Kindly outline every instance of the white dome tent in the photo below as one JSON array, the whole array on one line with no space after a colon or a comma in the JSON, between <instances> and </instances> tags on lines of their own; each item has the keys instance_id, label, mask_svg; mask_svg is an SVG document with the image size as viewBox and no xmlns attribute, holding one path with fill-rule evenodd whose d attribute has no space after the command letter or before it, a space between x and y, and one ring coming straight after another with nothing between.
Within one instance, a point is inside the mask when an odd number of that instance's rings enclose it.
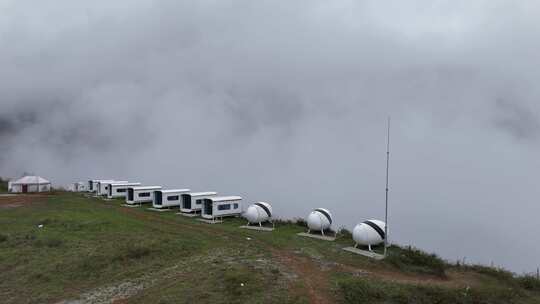
<instances>
[{"instance_id":1,"label":"white dome tent","mask_svg":"<svg viewBox=\"0 0 540 304\"><path fill-rule=\"evenodd\" d=\"M372 251L371 246L380 244L385 242L386 236L386 225L383 221L372 219L371 220L367 220L355 226L352 233L355 244L354 246L355 248L359 245L368 246L368 250Z\"/></svg>"},{"instance_id":2,"label":"white dome tent","mask_svg":"<svg viewBox=\"0 0 540 304\"><path fill-rule=\"evenodd\" d=\"M273 231L275 226L272 220L273 212L272 206L266 202L255 202L247 208L247 210L243 213L243 217L249 222L245 225L240 227L240 228L256 230L263 231ZM271 223L272 227L263 227L263 223L267 223ZM252 226L249 224L254 224L258 226Z\"/></svg>"},{"instance_id":3,"label":"white dome tent","mask_svg":"<svg viewBox=\"0 0 540 304\"><path fill-rule=\"evenodd\" d=\"M20 178L9 183L9 192L18 193L43 192L47 192L51 190L51 182L39 176L25 176Z\"/></svg>"},{"instance_id":4,"label":"white dome tent","mask_svg":"<svg viewBox=\"0 0 540 304\"><path fill-rule=\"evenodd\" d=\"M338 232L333 231L334 235L330 236L325 235L325 230L330 230L331 232L331 227L334 221L331 213L328 209L322 208L316 208L306 217L306 222L308 229L307 233L297 233L301 236L315 238L324 240L329 241L334 241ZM320 231L320 234L315 233Z\"/></svg>"}]
</instances>

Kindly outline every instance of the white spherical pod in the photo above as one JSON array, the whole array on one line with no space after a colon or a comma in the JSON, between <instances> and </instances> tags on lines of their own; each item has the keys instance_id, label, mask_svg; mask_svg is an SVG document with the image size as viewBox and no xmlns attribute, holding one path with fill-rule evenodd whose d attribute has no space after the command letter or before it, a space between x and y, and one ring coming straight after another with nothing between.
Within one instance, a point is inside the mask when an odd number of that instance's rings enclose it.
<instances>
[{"instance_id":1,"label":"white spherical pod","mask_svg":"<svg viewBox=\"0 0 540 304\"><path fill-rule=\"evenodd\" d=\"M306 220L309 230L318 231L323 231L329 228L333 222L331 213L326 209L322 208L317 208L312 211L308 216Z\"/></svg>"},{"instance_id":2,"label":"white spherical pod","mask_svg":"<svg viewBox=\"0 0 540 304\"><path fill-rule=\"evenodd\" d=\"M385 230L386 224L382 221L373 219L362 222L354 227L353 232L353 239L357 244L362 245L370 246L379 244L384 242L385 236Z\"/></svg>"},{"instance_id":3,"label":"white spherical pod","mask_svg":"<svg viewBox=\"0 0 540 304\"><path fill-rule=\"evenodd\" d=\"M249 223L254 224L261 223L270 220L272 216L272 208L269 203L263 202L258 202L249 206L245 212L244 211L244 216L248 221Z\"/></svg>"}]
</instances>

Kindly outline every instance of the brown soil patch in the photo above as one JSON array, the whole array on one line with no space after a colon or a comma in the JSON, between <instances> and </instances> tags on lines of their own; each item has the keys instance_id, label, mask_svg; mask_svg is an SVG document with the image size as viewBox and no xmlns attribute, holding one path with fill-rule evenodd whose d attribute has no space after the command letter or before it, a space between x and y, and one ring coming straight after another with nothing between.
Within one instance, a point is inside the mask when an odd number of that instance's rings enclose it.
<instances>
[{"instance_id":1,"label":"brown soil patch","mask_svg":"<svg viewBox=\"0 0 540 304\"><path fill-rule=\"evenodd\" d=\"M447 278L440 277L433 275L412 274L395 271L379 270L361 269L346 265L340 265L340 268L345 271L352 273L360 273L367 276L386 281L389 281L398 283L420 285L435 285L456 288L462 288L470 286L475 286L480 284L479 279L472 273L464 272L451 269L446 271Z\"/></svg>"},{"instance_id":2,"label":"brown soil patch","mask_svg":"<svg viewBox=\"0 0 540 304\"><path fill-rule=\"evenodd\" d=\"M309 258L297 256L283 250L274 250L273 252L279 262L283 264L295 273L304 283L309 296L309 303L321 304L330 303L335 303L336 299L333 298L331 289L329 284L330 280L326 271L321 270L320 266L310 259ZM301 295L303 290L297 290L293 289L293 292Z\"/></svg>"},{"instance_id":3,"label":"brown soil patch","mask_svg":"<svg viewBox=\"0 0 540 304\"><path fill-rule=\"evenodd\" d=\"M31 195L17 194L19 195L0 196L0 209L7 209L20 207L42 201L47 197L44 195Z\"/></svg>"}]
</instances>

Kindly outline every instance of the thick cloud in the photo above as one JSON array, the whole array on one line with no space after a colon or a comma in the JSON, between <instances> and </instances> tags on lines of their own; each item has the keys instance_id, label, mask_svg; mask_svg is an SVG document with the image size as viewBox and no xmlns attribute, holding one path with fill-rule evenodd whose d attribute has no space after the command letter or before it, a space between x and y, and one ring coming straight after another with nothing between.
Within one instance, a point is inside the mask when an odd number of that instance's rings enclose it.
<instances>
[{"instance_id":1,"label":"thick cloud","mask_svg":"<svg viewBox=\"0 0 540 304\"><path fill-rule=\"evenodd\" d=\"M391 223L392 240L436 251L451 259L466 257L470 261L503 265L521 273L539 265L540 247L528 237L539 229L535 216L539 213L537 180L540 124L540 91L535 82L540 76L539 4L532 0L513 4L506 1L338 1L303 1L278 3L274 1L139 1L48 2L4 1L0 4L0 175L13 176L29 170L61 184L89 178L115 178L245 196L246 201L268 200L282 217L304 216L312 207L327 207L335 214L337 223L350 228L361 219L383 217L386 115L392 115Z\"/></svg>"}]
</instances>

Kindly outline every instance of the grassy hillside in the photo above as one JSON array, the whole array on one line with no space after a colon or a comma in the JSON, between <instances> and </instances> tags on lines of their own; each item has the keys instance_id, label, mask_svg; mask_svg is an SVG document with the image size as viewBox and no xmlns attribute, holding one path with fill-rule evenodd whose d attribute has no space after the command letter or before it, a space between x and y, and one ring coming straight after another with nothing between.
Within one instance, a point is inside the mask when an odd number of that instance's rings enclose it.
<instances>
[{"instance_id":1,"label":"grassy hillside","mask_svg":"<svg viewBox=\"0 0 540 304\"><path fill-rule=\"evenodd\" d=\"M5 303L306 303L540 303L540 282L532 277L516 277L505 271L477 266L450 265L437 257L412 248L391 247L389 259L376 261L344 252L341 248L352 243L348 233L341 234L336 242L326 242L295 236L305 228L293 223L280 223L277 230L271 233L241 230L237 227L245 222L239 219L229 219L224 224L210 225L169 212L158 213L141 208L123 208L120 201L103 201L68 193L56 193L52 195L34 195L0 198L0 299Z\"/></svg>"}]
</instances>

